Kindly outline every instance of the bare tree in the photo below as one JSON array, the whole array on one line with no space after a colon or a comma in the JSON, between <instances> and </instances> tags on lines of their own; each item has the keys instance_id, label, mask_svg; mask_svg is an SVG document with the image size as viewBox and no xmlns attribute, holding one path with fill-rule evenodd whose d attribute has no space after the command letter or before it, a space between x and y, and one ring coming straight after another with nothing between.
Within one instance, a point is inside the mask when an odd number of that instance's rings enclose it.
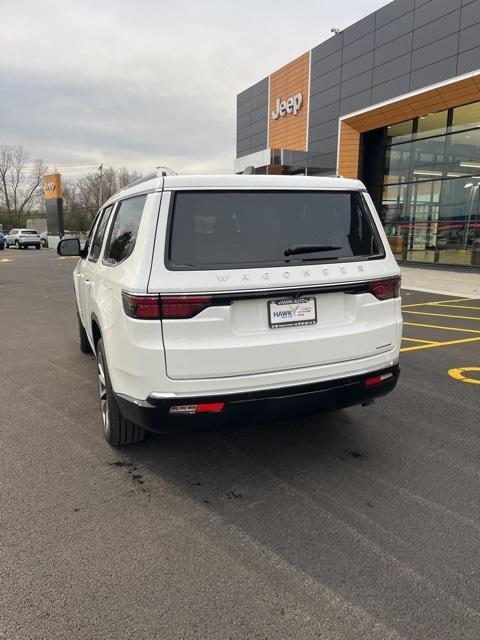
<instances>
[{"instance_id":1,"label":"bare tree","mask_svg":"<svg viewBox=\"0 0 480 640\"><path fill-rule=\"evenodd\" d=\"M0 195L0 204L11 214L11 208L8 185L9 181L9 174L12 164L12 147L6 146L0 146L0 188L1 186Z\"/></svg>"},{"instance_id":2,"label":"bare tree","mask_svg":"<svg viewBox=\"0 0 480 640\"><path fill-rule=\"evenodd\" d=\"M41 184L47 168L41 160L30 161L30 154L21 145L11 146L5 145L0 147L0 203L9 215L21 216L29 209L37 208L41 200Z\"/></svg>"},{"instance_id":3,"label":"bare tree","mask_svg":"<svg viewBox=\"0 0 480 640\"><path fill-rule=\"evenodd\" d=\"M100 192L99 175L96 171L75 179L69 179L64 182L63 189L63 196L66 228L77 230L88 229L98 208L115 193L137 178L138 174L125 168L118 169L108 168L103 171L102 198L104 202L100 202Z\"/></svg>"},{"instance_id":4,"label":"bare tree","mask_svg":"<svg viewBox=\"0 0 480 640\"><path fill-rule=\"evenodd\" d=\"M64 191L64 204L66 209L82 209L93 215L103 203L100 202L99 173L93 172L81 177L74 181L70 180L65 186ZM103 171L102 182L102 197L103 201L107 200L120 189L124 187L130 182L138 178L138 174L134 171L130 171L126 168L116 169L110 167Z\"/></svg>"},{"instance_id":5,"label":"bare tree","mask_svg":"<svg viewBox=\"0 0 480 640\"><path fill-rule=\"evenodd\" d=\"M20 145L14 146L0 146L0 222L8 226L19 225L31 210L42 209L42 180L47 168L41 160L31 161L29 153ZM116 169L109 167L102 172L102 202L100 202L100 188L99 173L93 172L75 179L65 179L63 186L63 198L65 217L65 223L70 230L74 224L80 230L88 229L98 208L116 192L137 178L138 174L125 168Z\"/></svg>"}]
</instances>

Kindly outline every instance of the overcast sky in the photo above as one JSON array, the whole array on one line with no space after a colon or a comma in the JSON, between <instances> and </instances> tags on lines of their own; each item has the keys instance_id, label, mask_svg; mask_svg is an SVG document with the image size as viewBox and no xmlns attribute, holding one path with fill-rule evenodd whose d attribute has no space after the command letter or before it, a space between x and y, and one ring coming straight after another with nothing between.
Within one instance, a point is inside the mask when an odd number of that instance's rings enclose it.
<instances>
[{"instance_id":1,"label":"overcast sky","mask_svg":"<svg viewBox=\"0 0 480 640\"><path fill-rule=\"evenodd\" d=\"M236 94L330 36L330 26L344 28L385 4L385 0L177 0L170 2L163 0L1 0L0 41L0 144L21 144L51 167L58 167L67 175L79 170L93 169L101 163L117 167L124 166L143 172L162 164L181 172L232 172L235 153Z\"/></svg>"}]
</instances>

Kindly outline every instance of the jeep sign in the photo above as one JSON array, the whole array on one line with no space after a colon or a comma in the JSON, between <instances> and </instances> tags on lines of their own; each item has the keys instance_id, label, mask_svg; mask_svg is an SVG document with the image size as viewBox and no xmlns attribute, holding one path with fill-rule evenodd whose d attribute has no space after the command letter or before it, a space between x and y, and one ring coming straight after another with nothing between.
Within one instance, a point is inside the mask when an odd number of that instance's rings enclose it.
<instances>
[{"instance_id":1,"label":"jeep sign","mask_svg":"<svg viewBox=\"0 0 480 640\"><path fill-rule=\"evenodd\" d=\"M274 111L272 111L272 119L276 120L280 117L284 117L285 115L290 114L297 115L301 107L303 101L303 97L301 93L295 94L297 95L292 96L285 100L277 99L276 103L276 107Z\"/></svg>"},{"instance_id":2,"label":"jeep sign","mask_svg":"<svg viewBox=\"0 0 480 640\"><path fill-rule=\"evenodd\" d=\"M53 174L45 175L43 178L43 194L46 199L57 199L62 197L62 193L61 176L58 172Z\"/></svg>"}]
</instances>

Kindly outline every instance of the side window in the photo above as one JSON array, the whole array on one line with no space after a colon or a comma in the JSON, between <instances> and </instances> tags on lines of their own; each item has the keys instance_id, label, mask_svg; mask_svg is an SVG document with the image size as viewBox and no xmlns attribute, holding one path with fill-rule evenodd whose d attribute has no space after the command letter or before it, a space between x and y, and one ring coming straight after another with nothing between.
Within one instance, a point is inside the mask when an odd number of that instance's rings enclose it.
<instances>
[{"instance_id":1,"label":"side window","mask_svg":"<svg viewBox=\"0 0 480 640\"><path fill-rule=\"evenodd\" d=\"M86 240L83 251L84 252L84 256L85 258L88 254L90 247L91 242L96 225L100 217L102 211L100 209L96 214L86 235Z\"/></svg>"},{"instance_id":2,"label":"side window","mask_svg":"<svg viewBox=\"0 0 480 640\"><path fill-rule=\"evenodd\" d=\"M113 266L127 259L131 254L134 248L141 219L147 195L133 197L119 203L117 211L111 228L110 235L105 251L104 259L105 263Z\"/></svg>"},{"instance_id":3,"label":"side window","mask_svg":"<svg viewBox=\"0 0 480 640\"><path fill-rule=\"evenodd\" d=\"M113 208L113 205L109 205L102 213L93 236L91 243L91 247L89 255L89 260L93 262L97 261L99 257L103 241L106 228L110 214Z\"/></svg>"}]
</instances>

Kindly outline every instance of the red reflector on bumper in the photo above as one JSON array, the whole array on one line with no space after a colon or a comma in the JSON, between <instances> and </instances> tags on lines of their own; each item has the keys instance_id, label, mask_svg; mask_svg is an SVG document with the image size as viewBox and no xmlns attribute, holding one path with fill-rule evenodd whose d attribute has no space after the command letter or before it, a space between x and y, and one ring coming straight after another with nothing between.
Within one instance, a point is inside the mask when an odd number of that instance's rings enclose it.
<instances>
[{"instance_id":1,"label":"red reflector on bumper","mask_svg":"<svg viewBox=\"0 0 480 640\"><path fill-rule=\"evenodd\" d=\"M218 413L222 411L224 407L225 402L217 402L213 403L204 403L185 405L175 405L170 407L169 414L188 414L190 415L200 413Z\"/></svg>"},{"instance_id":2,"label":"red reflector on bumper","mask_svg":"<svg viewBox=\"0 0 480 640\"><path fill-rule=\"evenodd\" d=\"M217 413L222 411L224 407L224 402L218 402L216 403L206 403L198 404L197 407L196 413Z\"/></svg>"},{"instance_id":3,"label":"red reflector on bumper","mask_svg":"<svg viewBox=\"0 0 480 640\"><path fill-rule=\"evenodd\" d=\"M375 386L384 382L392 378L393 377L393 373L389 372L391 373L386 373L378 376L374 376L366 379L364 385L365 383L365 387L370 387Z\"/></svg>"}]
</instances>

